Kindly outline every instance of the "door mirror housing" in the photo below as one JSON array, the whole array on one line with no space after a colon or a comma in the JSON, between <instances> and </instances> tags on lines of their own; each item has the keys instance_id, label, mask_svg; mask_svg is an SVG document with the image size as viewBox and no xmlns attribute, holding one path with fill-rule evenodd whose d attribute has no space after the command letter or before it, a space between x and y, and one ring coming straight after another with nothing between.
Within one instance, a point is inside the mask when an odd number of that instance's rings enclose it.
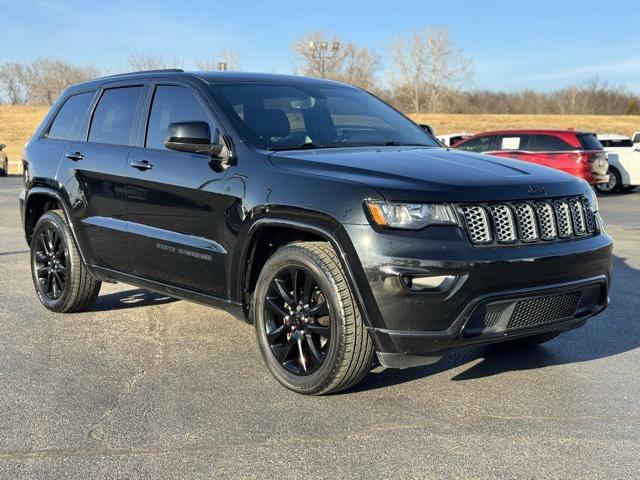
<instances>
[{"instance_id":1,"label":"door mirror housing","mask_svg":"<svg viewBox=\"0 0 640 480\"><path fill-rule=\"evenodd\" d=\"M184 152L193 153L208 154L214 157L219 157L225 146L221 141L219 132L216 128L214 136L212 140L210 128L207 122L197 121L189 121L187 122L177 122L169 124L167 131L167 136L164 144L167 149Z\"/></svg>"},{"instance_id":2,"label":"door mirror housing","mask_svg":"<svg viewBox=\"0 0 640 480\"><path fill-rule=\"evenodd\" d=\"M430 125L426 124L419 124L419 126L429 134L435 137L435 130Z\"/></svg>"}]
</instances>

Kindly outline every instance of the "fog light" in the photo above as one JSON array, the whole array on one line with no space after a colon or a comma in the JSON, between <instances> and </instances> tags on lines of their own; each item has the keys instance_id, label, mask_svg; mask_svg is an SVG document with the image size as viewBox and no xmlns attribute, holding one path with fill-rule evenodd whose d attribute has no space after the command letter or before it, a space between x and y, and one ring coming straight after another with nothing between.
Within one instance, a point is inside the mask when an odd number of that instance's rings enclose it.
<instances>
[{"instance_id":1,"label":"fog light","mask_svg":"<svg viewBox=\"0 0 640 480\"><path fill-rule=\"evenodd\" d=\"M452 284L455 279L455 275L442 275L438 276L405 276L405 283L410 290L419 291L444 291Z\"/></svg>"}]
</instances>

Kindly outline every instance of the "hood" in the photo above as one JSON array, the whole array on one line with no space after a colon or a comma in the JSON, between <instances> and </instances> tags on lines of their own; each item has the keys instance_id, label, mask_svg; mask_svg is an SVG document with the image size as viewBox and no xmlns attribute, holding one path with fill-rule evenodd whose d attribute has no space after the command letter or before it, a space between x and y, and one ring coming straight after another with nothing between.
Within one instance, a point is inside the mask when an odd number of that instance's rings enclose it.
<instances>
[{"instance_id":1,"label":"hood","mask_svg":"<svg viewBox=\"0 0 640 480\"><path fill-rule=\"evenodd\" d=\"M303 150L275 152L270 157L273 164L277 167L301 173L331 177L365 184L378 190L389 201L443 201L458 202L467 201L516 200L574 195L584 193L588 185L566 173L553 169L522 161L441 148L405 147L364 147Z\"/></svg>"}]
</instances>

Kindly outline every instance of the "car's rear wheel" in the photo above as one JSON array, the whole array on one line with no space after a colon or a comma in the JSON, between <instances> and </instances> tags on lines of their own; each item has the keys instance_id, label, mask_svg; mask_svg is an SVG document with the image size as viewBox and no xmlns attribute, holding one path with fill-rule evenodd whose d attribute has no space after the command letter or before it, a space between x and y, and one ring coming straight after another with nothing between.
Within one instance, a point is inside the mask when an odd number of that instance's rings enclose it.
<instances>
[{"instance_id":1,"label":"car's rear wheel","mask_svg":"<svg viewBox=\"0 0 640 480\"><path fill-rule=\"evenodd\" d=\"M98 295L101 286L101 282L94 280L81 259L61 210L51 210L42 215L37 223L32 236L31 245L31 267L33 280L37 295L43 305L48 309L55 312L64 313L84 311L91 305Z\"/></svg>"},{"instance_id":2,"label":"car's rear wheel","mask_svg":"<svg viewBox=\"0 0 640 480\"><path fill-rule=\"evenodd\" d=\"M358 383L369 371L374 353L373 345L354 300L336 253L329 244L321 242L302 242L284 246L268 259L260 274L254 296L253 312L258 343L267 366L276 379L286 387L299 393L318 395L346 389Z\"/></svg>"},{"instance_id":3,"label":"car's rear wheel","mask_svg":"<svg viewBox=\"0 0 640 480\"><path fill-rule=\"evenodd\" d=\"M601 184L596 184L595 187L599 192L606 193L612 193L616 191L620 188L621 184L621 178L619 172L614 168L610 168L608 174L609 172L609 182Z\"/></svg>"},{"instance_id":4,"label":"car's rear wheel","mask_svg":"<svg viewBox=\"0 0 640 480\"><path fill-rule=\"evenodd\" d=\"M5 177L8 175L8 163L9 162L5 161L3 166L4 167L0 168L0 176Z\"/></svg>"}]
</instances>

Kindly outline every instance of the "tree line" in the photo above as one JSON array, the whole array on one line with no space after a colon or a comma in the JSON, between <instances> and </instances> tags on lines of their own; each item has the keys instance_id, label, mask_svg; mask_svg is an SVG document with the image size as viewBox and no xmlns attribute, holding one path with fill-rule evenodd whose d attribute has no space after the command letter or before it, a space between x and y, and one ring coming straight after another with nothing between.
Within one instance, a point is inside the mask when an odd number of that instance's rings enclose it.
<instances>
[{"instance_id":1,"label":"tree line","mask_svg":"<svg viewBox=\"0 0 640 480\"><path fill-rule=\"evenodd\" d=\"M383 56L369 47L343 41L339 36L327 37L320 31L303 35L292 44L295 66L294 73L331 79L350 83L370 91L402 111L410 113L456 113L479 114L483 113L640 115L640 95L596 77L585 79L573 85L551 91L528 89L513 91L501 91L473 88L474 63L455 43L447 30L442 28L427 28L398 37L385 48ZM93 65L78 66L58 59L41 58L28 62L7 62L0 65L0 102L15 104L50 105L65 86L99 76L102 72ZM143 50L137 50L130 53L124 70L143 70L183 67L182 60ZM235 49L220 49L215 60L196 60L192 62L198 70L217 70L222 62L227 70L241 70L240 55Z\"/></svg>"}]
</instances>

